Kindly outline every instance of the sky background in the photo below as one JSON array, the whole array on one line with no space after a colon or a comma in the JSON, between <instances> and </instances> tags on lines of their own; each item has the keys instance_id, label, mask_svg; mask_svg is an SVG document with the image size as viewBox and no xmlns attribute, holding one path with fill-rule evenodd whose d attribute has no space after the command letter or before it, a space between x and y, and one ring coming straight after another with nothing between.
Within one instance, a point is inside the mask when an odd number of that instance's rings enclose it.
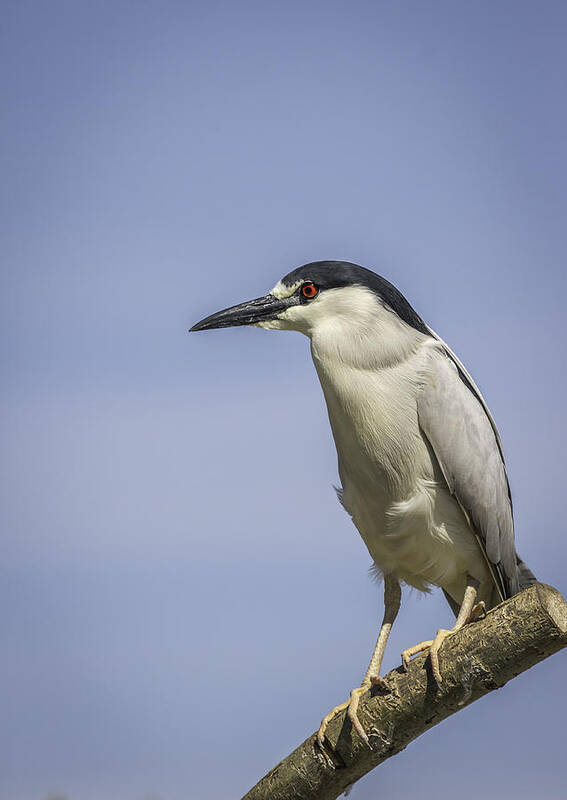
<instances>
[{"instance_id":1,"label":"sky background","mask_svg":"<svg viewBox=\"0 0 567 800\"><path fill-rule=\"evenodd\" d=\"M0 551L1 800L176 800L237 798L318 726L321 717L361 681L382 615L382 591L368 578L369 555L334 494L337 459L306 339L298 335L242 329L187 335L188 326L217 309L263 294L293 267L315 259L347 259L373 268L398 285L428 323L455 349L478 381L501 429L515 502L518 550L540 578L566 592L565 479L566 126L567 8L564 2L215 2L35 2L3 0L0 19L1 149L2 547ZM351 800L407 798L417 785L419 798L492 798L565 798L565 655L559 654L426 734L355 786ZM399 652L452 621L444 600L438 591L426 597L406 592L385 660L387 670L399 664Z\"/></svg>"}]
</instances>

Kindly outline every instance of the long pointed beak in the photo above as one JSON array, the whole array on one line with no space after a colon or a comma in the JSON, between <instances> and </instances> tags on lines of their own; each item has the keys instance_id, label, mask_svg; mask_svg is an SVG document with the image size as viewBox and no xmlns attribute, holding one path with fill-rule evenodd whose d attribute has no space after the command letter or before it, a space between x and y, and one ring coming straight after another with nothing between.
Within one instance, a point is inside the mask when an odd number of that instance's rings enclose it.
<instances>
[{"instance_id":1,"label":"long pointed beak","mask_svg":"<svg viewBox=\"0 0 567 800\"><path fill-rule=\"evenodd\" d=\"M268 295L219 311L203 319L190 328L189 332L244 325L253 325L259 322L273 319L289 306L289 302L277 298L272 295Z\"/></svg>"}]
</instances>

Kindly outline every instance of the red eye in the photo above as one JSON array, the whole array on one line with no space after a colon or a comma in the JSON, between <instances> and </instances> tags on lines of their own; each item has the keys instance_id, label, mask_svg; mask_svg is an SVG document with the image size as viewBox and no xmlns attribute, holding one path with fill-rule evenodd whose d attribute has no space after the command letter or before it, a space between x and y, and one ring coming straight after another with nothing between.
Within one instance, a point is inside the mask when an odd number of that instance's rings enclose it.
<instances>
[{"instance_id":1,"label":"red eye","mask_svg":"<svg viewBox=\"0 0 567 800\"><path fill-rule=\"evenodd\" d=\"M301 292L304 297L308 299L312 299L318 295L319 289L312 283L305 283L301 288Z\"/></svg>"}]
</instances>

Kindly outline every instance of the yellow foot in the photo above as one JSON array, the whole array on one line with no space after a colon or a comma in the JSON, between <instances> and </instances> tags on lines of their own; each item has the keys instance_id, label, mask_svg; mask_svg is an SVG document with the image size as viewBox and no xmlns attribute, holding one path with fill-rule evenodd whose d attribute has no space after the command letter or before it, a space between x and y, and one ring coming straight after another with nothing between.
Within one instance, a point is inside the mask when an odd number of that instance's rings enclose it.
<instances>
[{"instance_id":1,"label":"yellow foot","mask_svg":"<svg viewBox=\"0 0 567 800\"><path fill-rule=\"evenodd\" d=\"M433 675L438 686L442 683L442 679L440 671L438 654L441 646L445 639L455 631L439 629L434 640L424 641L414 646L403 651L402 656L402 662L405 669L407 670L410 661L413 656L428 649Z\"/></svg>"},{"instance_id":2,"label":"yellow foot","mask_svg":"<svg viewBox=\"0 0 567 800\"><path fill-rule=\"evenodd\" d=\"M404 650L401 655L402 663L404 670L407 671L411 659L416 655L429 649L433 643L433 640L427 640Z\"/></svg>"},{"instance_id":3,"label":"yellow foot","mask_svg":"<svg viewBox=\"0 0 567 800\"><path fill-rule=\"evenodd\" d=\"M331 720L339 713L347 708L347 715L353 727L366 744L371 747L368 737L357 715L360 697L372 686L378 686L381 688L388 688L385 682L380 676L373 676L361 686L352 690L350 694L350 699L334 708L326 715L322 721L317 734L317 741L323 751L325 747L325 735L326 729Z\"/></svg>"}]
</instances>

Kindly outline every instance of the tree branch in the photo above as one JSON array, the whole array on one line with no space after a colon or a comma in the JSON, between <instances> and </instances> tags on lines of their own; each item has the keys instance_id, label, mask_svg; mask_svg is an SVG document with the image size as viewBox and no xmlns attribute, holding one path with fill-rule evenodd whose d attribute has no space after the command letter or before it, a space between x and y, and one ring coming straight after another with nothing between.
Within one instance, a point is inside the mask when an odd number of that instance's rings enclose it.
<instances>
[{"instance_id":1,"label":"tree branch","mask_svg":"<svg viewBox=\"0 0 567 800\"><path fill-rule=\"evenodd\" d=\"M245 796L242 800L334 800L352 784L380 763L399 752L425 731L567 645L567 604L558 591L544 584L536 584L491 610L484 619L470 624L446 640L440 652L440 662L443 679L441 687L437 689L426 655L412 661L407 674L398 667L386 676L389 692L373 688L361 699L358 715L369 737L373 750L369 749L352 729L344 711L327 728L327 737L333 749L333 761L319 752L314 733L263 778Z\"/></svg>"}]
</instances>

